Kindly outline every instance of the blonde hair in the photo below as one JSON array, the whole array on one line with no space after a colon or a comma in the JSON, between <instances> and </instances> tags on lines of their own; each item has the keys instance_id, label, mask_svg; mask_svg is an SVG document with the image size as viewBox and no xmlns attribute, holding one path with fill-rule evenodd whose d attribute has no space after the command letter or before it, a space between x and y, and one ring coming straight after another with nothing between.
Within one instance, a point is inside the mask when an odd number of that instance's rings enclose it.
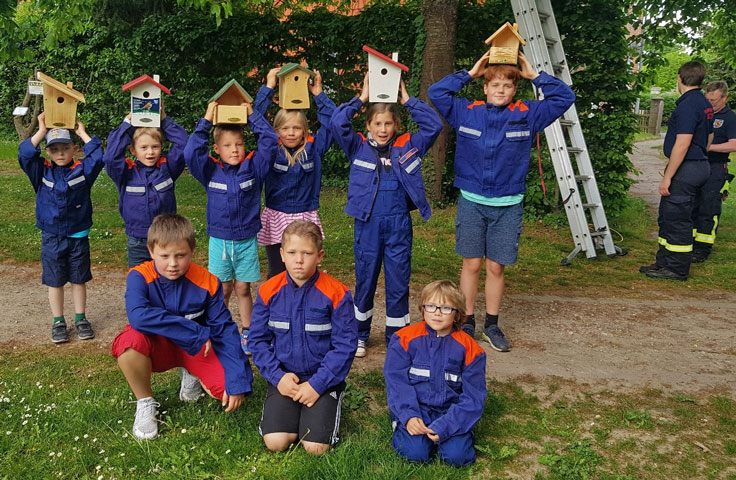
<instances>
[{"instance_id":1,"label":"blonde hair","mask_svg":"<svg viewBox=\"0 0 736 480\"><path fill-rule=\"evenodd\" d=\"M238 124L220 124L215 126L213 134L214 140L216 144L218 142L222 133L226 131L238 134L244 139L243 127Z\"/></svg>"},{"instance_id":2,"label":"blonde hair","mask_svg":"<svg viewBox=\"0 0 736 480\"><path fill-rule=\"evenodd\" d=\"M439 298L442 303L448 305L456 310L453 325L454 328L459 328L464 320L466 310L465 307L465 297L454 282L447 280L437 280L425 286L421 293L420 301L418 305L419 312L423 317L423 305L430 299L435 296Z\"/></svg>"},{"instance_id":3,"label":"blonde hair","mask_svg":"<svg viewBox=\"0 0 736 480\"><path fill-rule=\"evenodd\" d=\"M296 163L296 159L301 155L305 148L306 142L306 137L308 134L308 121L306 116L302 110L294 110L280 109L277 113L274 119L273 127L276 132L286 123L295 119L301 123L304 133L304 137L300 146L292 155L287 148L282 145L282 148L290 166L292 166Z\"/></svg>"},{"instance_id":4,"label":"blonde hair","mask_svg":"<svg viewBox=\"0 0 736 480\"><path fill-rule=\"evenodd\" d=\"M138 139L143 135L147 135L156 140L163 146L163 135L160 129L153 127L140 127L136 128L133 134L131 145L134 146Z\"/></svg>"},{"instance_id":5,"label":"blonde hair","mask_svg":"<svg viewBox=\"0 0 736 480\"><path fill-rule=\"evenodd\" d=\"M286 244L287 240L292 236L298 236L312 241L312 242L320 252L323 248L323 241L321 231L319 227L314 222L302 220L297 220L287 226L282 235L282 246Z\"/></svg>"},{"instance_id":6,"label":"blonde hair","mask_svg":"<svg viewBox=\"0 0 736 480\"><path fill-rule=\"evenodd\" d=\"M194 230L191 222L185 217L181 215L167 213L156 216L148 230L147 235L147 247L152 251L156 245L163 246L186 241L191 249L194 250L196 242Z\"/></svg>"}]
</instances>

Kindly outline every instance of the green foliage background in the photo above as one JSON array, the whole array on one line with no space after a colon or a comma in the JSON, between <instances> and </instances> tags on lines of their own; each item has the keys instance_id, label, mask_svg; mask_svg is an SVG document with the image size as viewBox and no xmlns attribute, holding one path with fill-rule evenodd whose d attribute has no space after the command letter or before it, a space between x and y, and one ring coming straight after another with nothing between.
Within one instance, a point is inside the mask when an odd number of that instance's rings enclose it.
<instances>
[{"instance_id":1,"label":"green foliage background","mask_svg":"<svg viewBox=\"0 0 736 480\"><path fill-rule=\"evenodd\" d=\"M26 88L25 81L36 68L64 82L71 81L88 99L78 112L90 131L103 138L121 121L128 109L129 95L121 91L122 84L142 74L158 74L173 93L165 98L166 111L190 132L204 112L207 99L228 80L235 77L254 97L269 68L280 63L307 59L311 68L321 70L328 93L338 105L357 93L366 57L361 48L364 43L384 52L400 51L400 60L410 66L408 81L410 92L417 94L424 38L419 0L409 0L402 5L396 0L376 0L359 15L345 16L320 7L310 12L293 12L285 22L269 11L256 12L240 6L218 25L210 13L183 9L171 0L128 2L98 2L92 19L78 32L51 50L44 49L44 24L31 7L19 10L18 21L37 33L27 32L18 48L31 53L30 58L7 60L0 64L0 101L9 110L21 102ZM630 109L637 95L630 87L634 80L627 62L629 51L623 35L627 17L624 0L593 0L578 6L555 0L555 13L573 75L577 103L605 207L613 213L620 210L630 182L626 176L631 167L626 157L637 125ZM462 0L459 11L456 59L457 68L469 68L485 49L483 41L503 20L514 20L509 1ZM528 178L527 214L538 215L561 210L553 169L542 144L545 181L552 191L543 199L534 155ZM345 186L349 168L342 152L334 148L325 159L324 180L327 185ZM450 147L443 182L446 196L454 195L452 160L453 151ZM0 125L0 135L11 139L15 134L9 114ZM483 98L479 84L462 93L473 98ZM519 98L532 98L529 85L521 85ZM316 121L312 108L311 121Z\"/></svg>"}]
</instances>

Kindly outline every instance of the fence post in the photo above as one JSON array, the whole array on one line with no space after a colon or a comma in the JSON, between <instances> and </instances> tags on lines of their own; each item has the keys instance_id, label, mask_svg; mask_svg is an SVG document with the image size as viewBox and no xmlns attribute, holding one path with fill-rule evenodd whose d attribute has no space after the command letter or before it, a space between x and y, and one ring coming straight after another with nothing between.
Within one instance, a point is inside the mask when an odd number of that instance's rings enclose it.
<instances>
[{"instance_id":1,"label":"fence post","mask_svg":"<svg viewBox=\"0 0 736 480\"><path fill-rule=\"evenodd\" d=\"M660 134L662 118L663 116L664 102L664 98L651 98L650 103L650 112L647 132L651 134L658 135Z\"/></svg>"}]
</instances>

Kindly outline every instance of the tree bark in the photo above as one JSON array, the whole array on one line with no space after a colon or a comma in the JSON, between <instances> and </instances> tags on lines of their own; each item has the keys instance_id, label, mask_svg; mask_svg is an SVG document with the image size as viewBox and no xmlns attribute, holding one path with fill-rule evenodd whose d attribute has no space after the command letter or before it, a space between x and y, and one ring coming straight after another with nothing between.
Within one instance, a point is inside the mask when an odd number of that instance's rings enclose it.
<instances>
[{"instance_id":1,"label":"tree bark","mask_svg":"<svg viewBox=\"0 0 736 480\"><path fill-rule=\"evenodd\" d=\"M30 113L31 121L29 125L23 125L23 119L26 117L15 116L13 119L14 125L20 141L22 141L30 137L37 127L38 125L38 116L40 112L42 96L35 96L35 100L33 108ZM31 102L32 97L29 91L27 91L22 104L23 107L29 107Z\"/></svg>"},{"instance_id":2,"label":"tree bark","mask_svg":"<svg viewBox=\"0 0 736 480\"><path fill-rule=\"evenodd\" d=\"M422 0L422 12L426 35L420 84L420 98L427 100L427 91L430 86L454 70L457 15L459 0ZM432 193L433 200L442 201L442 187L443 173L446 157L448 136L451 128L443 121L444 126L433 146L430 150L430 154L433 161L435 178Z\"/></svg>"}]
</instances>

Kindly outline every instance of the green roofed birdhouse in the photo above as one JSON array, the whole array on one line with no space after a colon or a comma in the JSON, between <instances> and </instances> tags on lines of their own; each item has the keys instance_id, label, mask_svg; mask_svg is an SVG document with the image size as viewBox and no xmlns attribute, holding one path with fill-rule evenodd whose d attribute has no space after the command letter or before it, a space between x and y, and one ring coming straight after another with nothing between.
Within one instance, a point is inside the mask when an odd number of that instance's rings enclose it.
<instances>
[{"instance_id":1,"label":"green roofed birdhouse","mask_svg":"<svg viewBox=\"0 0 736 480\"><path fill-rule=\"evenodd\" d=\"M525 41L518 33L518 24L514 22L513 27L509 22L505 22L495 33L485 40L485 45L491 45L488 64L506 64L517 65L518 61L519 45L525 45Z\"/></svg>"},{"instance_id":2,"label":"green roofed birdhouse","mask_svg":"<svg viewBox=\"0 0 736 480\"><path fill-rule=\"evenodd\" d=\"M310 106L308 83L309 78L315 76L315 73L307 68L295 63L290 63L283 66L278 74L279 80L279 107L285 109L308 109Z\"/></svg>"},{"instance_id":3,"label":"green roofed birdhouse","mask_svg":"<svg viewBox=\"0 0 736 480\"><path fill-rule=\"evenodd\" d=\"M398 62L398 53L393 53L392 58L385 55L365 45L362 50L368 53L369 87L369 102L397 103L398 93L402 71L406 72L410 71L408 67Z\"/></svg>"},{"instance_id":4,"label":"green roofed birdhouse","mask_svg":"<svg viewBox=\"0 0 736 480\"><path fill-rule=\"evenodd\" d=\"M242 104L252 104L253 99L236 80L232 79L221 88L209 101L218 103L214 116L213 124L247 124L248 109Z\"/></svg>"},{"instance_id":5,"label":"green roofed birdhouse","mask_svg":"<svg viewBox=\"0 0 736 480\"><path fill-rule=\"evenodd\" d=\"M46 75L41 72L37 72L37 79L41 81L43 86L44 111L46 115L45 123L49 127L72 129L76 128L76 118L77 104L79 101L86 103L84 96L81 92L74 90L72 82L64 84Z\"/></svg>"},{"instance_id":6,"label":"green roofed birdhouse","mask_svg":"<svg viewBox=\"0 0 736 480\"><path fill-rule=\"evenodd\" d=\"M131 124L136 127L160 127L162 106L162 101L161 92L170 93L169 89L163 85L159 83L159 76L154 74L153 78L147 75L143 75L127 83L122 87L122 91L131 91Z\"/></svg>"}]
</instances>

